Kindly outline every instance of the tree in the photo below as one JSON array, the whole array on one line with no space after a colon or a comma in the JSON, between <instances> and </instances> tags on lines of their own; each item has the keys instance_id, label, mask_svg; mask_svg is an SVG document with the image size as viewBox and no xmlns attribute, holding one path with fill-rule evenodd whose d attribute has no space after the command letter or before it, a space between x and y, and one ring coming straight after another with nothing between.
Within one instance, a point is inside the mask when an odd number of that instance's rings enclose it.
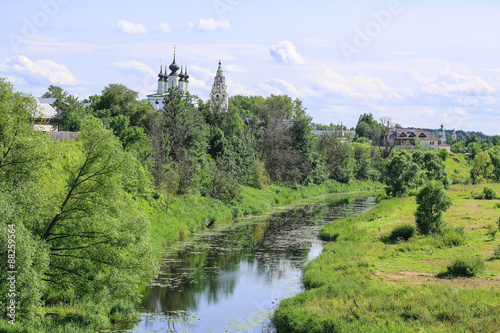
<instances>
[{"instance_id":1,"label":"tree","mask_svg":"<svg viewBox=\"0 0 500 333\"><path fill-rule=\"evenodd\" d=\"M416 201L418 205L416 213L415 213L417 229L422 235L435 234L441 234L443 231L445 226L445 222L442 215L451 206L452 202L441 183L437 181L432 181L423 187L418 193L416 197Z\"/></svg>"},{"instance_id":2,"label":"tree","mask_svg":"<svg viewBox=\"0 0 500 333\"><path fill-rule=\"evenodd\" d=\"M380 120L380 129L381 127L379 142L379 147L382 158L386 159L391 156L393 148L395 147L395 140L391 142L389 139L389 134L391 129L395 127L395 125L390 117L382 117Z\"/></svg>"},{"instance_id":3,"label":"tree","mask_svg":"<svg viewBox=\"0 0 500 333\"><path fill-rule=\"evenodd\" d=\"M416 176L420 169L417 163L414 162L411 155L405 150L395 153L395 156L387 163L383 173L383 178L386 185L386 193L394 197L398 197L406 195L411 187L415 184Z\"/></svg>"},{"instance_id":4,"label":"tree","mask_svg":"<svg viewBox=\"0 0 500 333\"><path fill-rule=\"evenodd\" d=\"M500 146L496 146L487 151L491 159L492 164L494 167L493 173L493 177L497 182L500 181Z\"/></svg>"},{"instance_id":5,"label":"tree","mask_svg":"<svg viewBox=\"0 0 500 333\"><path fill-rule=\"evenodd\" d=\"M15 92L12 85L8 82L0 78L0 179L8 180L14 183L23 182L33 171L40 164L50 157L50 151L48 148L50 138L46 134L33 130L32 120L38 116L37 102L32 97L21 93Z\"/></svg>"},{"instance_id":6,"label":"tree","mask_svg":"<svg viewBox=\"0 0 500 333\"><path fill-rule=\"evenodd\" d=\"M42 95L43 98L56 98L54 105L57 111L57 116L50 121L61 130L74 131L79 131L84 120L88 113L83 104L77 98L65 91L61 87L50 85L47 92Z\"/></svg>"},{"instance_id":7,"label":"tree","mask_svg":"<svg viewBox=\"0 0 500 333\"><path fill-rule=\"evenodd\" d=\"M110 130L105 129L101 121L95 118L87 118L77 139L82 151L76 161L67 166L69 172L66 184L62 190L54 196L52 205L57 208L36 230L39 238L47 247L50 260L48 269L44 273L44 279L54 294L87 296L97 301L109 294L113 298L133 298L138 296L136 286L144 277L144 272L154 271L150 248L149 223L134 200L124 191L125 171L129 169L129 155L124 152L120 143Z\"/></svg>"},{"instance_id":8,"label":"tree","mask_svg":"<svg viewBox=\"0 0 500 333\"><path fill-rule=\"evenodd\" d=\"M318 140L318 150L323 157L329 177L330 178L343 183L347 183L353 180L355 163L351 145L341 142L339 138L333 133L325 133L320 136Z\"/></svg>"},{"instance_id":9,"label":"tree","mask_svg":"<svg viewBox=\"0 0 500 333\"><path fill-rule=\"evenodd\" d=\"M381 132L381 128L379 123L374 119L373 114L369 113L365 113L359 117L358 122L355 128L356 136L360 137L364 137L370 140L378 141L380 137Z\"/></svg>"},{"instance_id":10,"label":"tree","mask_svg":"<svg viewBox=\"0 0 500 333\"><path fill-rule=\"evenodd\" d=\"M488 152L481 152L476 155L474 162L470 172L471 179L473 184L483 181L489 178L493 175L495 168Z\"/></svg>"}]
</instances>

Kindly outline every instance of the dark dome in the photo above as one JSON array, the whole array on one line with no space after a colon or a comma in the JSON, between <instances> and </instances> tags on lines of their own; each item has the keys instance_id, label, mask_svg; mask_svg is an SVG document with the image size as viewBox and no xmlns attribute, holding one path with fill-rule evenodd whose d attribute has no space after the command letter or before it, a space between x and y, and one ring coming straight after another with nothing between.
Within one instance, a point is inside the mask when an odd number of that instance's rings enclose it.
<instances>
[{"instance_id":1,"label":"dark dome","mask_svg":"<svg viewBox=\"0 0 500 333\"><path fill-rule=\"evenodd\" d=\"M183 72L181 67L181 71L179 75L181 81L183 81L185 77L184 73Z\"/></svg>"},{"instance_id":2,"label":"dark dome","mask_svg":"<svg viewBox=\"0 0 500 333\"><path fill-rule=\"evenodd\" d=\"M175 73L175 72L179 70L179 68L180 68L178 64L176 64L175 59L175 54L174 57L172 64L169 67L170 70Z\"/></svg>"}]
</instances>

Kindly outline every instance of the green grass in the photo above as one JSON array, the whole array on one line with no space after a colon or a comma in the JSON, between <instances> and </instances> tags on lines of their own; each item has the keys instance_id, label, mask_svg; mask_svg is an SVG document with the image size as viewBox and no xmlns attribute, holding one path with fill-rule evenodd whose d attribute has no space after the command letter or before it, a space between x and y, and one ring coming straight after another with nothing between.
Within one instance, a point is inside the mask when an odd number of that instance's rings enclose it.
<instances>
[{"instance_id":1,"label":"green grass","mask_svg":"<svg viewBox=\"0 0 500 333\"><path fill-rule=\"evenodd\" d=\"M305 267L303 280L306 291L294 297L282 301L274 315L273 320L279 332L486 332L500 332L500 287L497 282L500 278L500 261L494 255L500 241L492 241L485 227L500 218L500 211L495 207L496 201L470 200L470 191L481 189L483 185L473 186L459 185L448 191L455 205L444 215L449 227L444 235L424 237L419 234L405 242L388 243L383 241L395 227L404 223L414 224L415 198L411 197L383 200L369 212L354 218L348 218L326 225L321 232L321 238L335 240L327 244L320 256ZM439 274L454 266L470 268L468 272L475 272L472 278L456 278L448 273L446 279L438 278ZM458 258L468 258L465 266L456 264ZM498 192L500 184L487 184Z\"/></svg>"}]
</instances>

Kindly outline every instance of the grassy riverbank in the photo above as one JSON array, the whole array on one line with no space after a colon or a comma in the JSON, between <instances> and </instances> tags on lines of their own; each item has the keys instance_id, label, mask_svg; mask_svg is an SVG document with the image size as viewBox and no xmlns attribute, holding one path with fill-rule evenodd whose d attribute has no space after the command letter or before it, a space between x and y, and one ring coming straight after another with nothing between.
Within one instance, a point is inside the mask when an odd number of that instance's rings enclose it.
<instances>
[{"instance_id":1,"label":"grassy riverbank","mask_svg":"<svg viewBox=\"0 0 500 333\"><path fill-rule=\"evenodd\" d=\"M340 220L326 226L322 231L322 238L337 240L326 244L323 254L306 266L303 280L307 291L292 298L282 301L273 319L279 332L487 332L500 332L500 260L495 258L494 252L500 245L498 237L494 240L487 232L489 226L500 218L499 200L471 200L471 191L480 192L485 185L466 186L461 184L449 191L454 206L444 215L448 225L454 228L441 237L413 237L407 242L383 242L395 226L404 223L414 223L415 197L383 200L369 212L358 217ZM472 278L457 278L445 277L447 268L456 258L479 259L486 267ZM500 184L489 184L488 186L500 193Z\"/></svg>"}]
</instances>

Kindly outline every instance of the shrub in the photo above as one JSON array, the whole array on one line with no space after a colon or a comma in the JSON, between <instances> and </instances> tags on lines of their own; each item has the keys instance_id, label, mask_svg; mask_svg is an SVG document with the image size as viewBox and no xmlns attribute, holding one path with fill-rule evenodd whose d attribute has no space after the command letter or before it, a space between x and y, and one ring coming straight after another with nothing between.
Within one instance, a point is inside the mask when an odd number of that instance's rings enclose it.
<instances>
[{"instance_id":1,"label":"shrub","mask_svg":"<svg viewBox=\"0 0 500 333\"><path fill-rule=\"evenodd\" d=\"M498 247L497 248L494 253L494 258L496 259L500 259L500 246Z\"/></svg>"},{"instance_id":2,"label":"shrub","mask_svg":"<svg viewBox=\"0 0 500 333\"><path fill-rule=\"evenodd\" d=\"M496 191L492 188L488 187L484 187L483 189L483 193L484 199L489 200L496 199L497 195Z\"/></svg>"},{"instance_id":3,"label":"shrub","mask_svg":"<svg viewBox=\"0 0 500 333\"><path fill-rule=\"evenodd\" d=\"M484 264L484 260L479 257L470 257L466 258L459 258L454 261L447 267L447 271L443 274L440 274L440 277L446 277L444 276L453 277L473 277L479 272L483 270L485 266Z\"/></svg>"},{"instance_id":4,"label":"shrub","mask_svg":"<svg viewBox=\"0 0 500 333\"><path fill-rule=\"evenodd\" d=\"M394 241L402 240L406 241L410 238L414 236L416 232L416 227L410 224L402 224L397 226L391 231L391 232L389 236L389 240Z\"/></svg>"},{"instance_id":5,"label":"shrub","mask_svg":"<svg viewBox=\"0 0 500 333\"><path fill-rule=\"evenodd\" d=\"M125 302L121 300L115 302L112 306L109 312L109 317L112 323L119 322L126 322L137 321L140 317L131 303Z\"/></svg>"},{"instance_id":6,"label":"shrub","mask_svg":"<svg viewBox=\"0 0 500 333\"><path fill-rule=\"evenodd\" d=\"M465 232L463 227L459 227L455 228L448 228L446 229L441 237L442 243L443 241L444 246L448 247L459 246L463 245L465 242L466 237Z\"/></svg>"},{"instance_id":7,"label":"shrub","mask_svg":"<svg viewBox=\"0 0 500 333\"><path fill-rule=\"evenodd\" d=\"M490 225L488 226L487 235L491 236L493 241L495 240L496 234L498 231L498 227L495 225Z\"/></svg>"}]
</instances>

